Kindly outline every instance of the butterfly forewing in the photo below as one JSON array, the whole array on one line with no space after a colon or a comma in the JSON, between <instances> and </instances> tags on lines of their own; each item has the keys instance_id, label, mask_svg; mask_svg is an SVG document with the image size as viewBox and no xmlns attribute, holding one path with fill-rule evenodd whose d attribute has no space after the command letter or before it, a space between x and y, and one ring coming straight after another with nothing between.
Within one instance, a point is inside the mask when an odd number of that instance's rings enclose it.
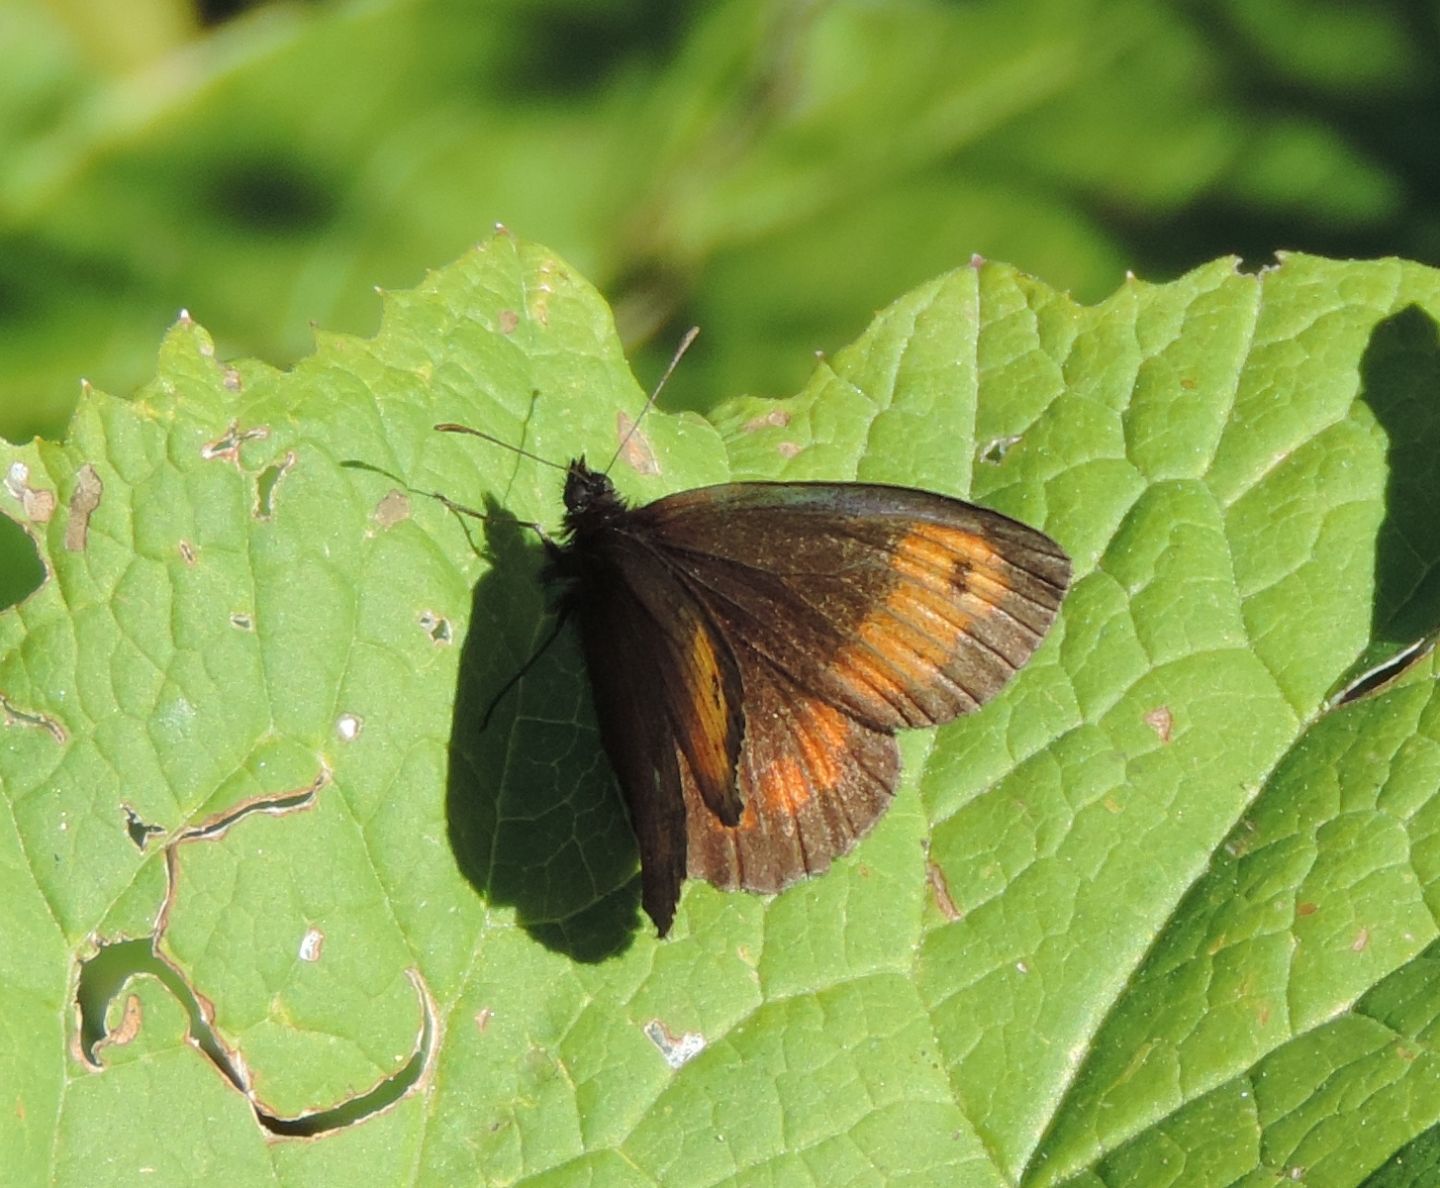
<instances>
[{"instance_id":1,"label":"butterfly forewing","mask_svg":"<svg viewBox=\"0 0 1440 1188\"><path fill-rule=\"evenodd\" d=\"M1069 560L1046 536L993 512L920 490L861 484L753 484L721 486L669 497L634 513L727 636L747 642L803 687L879 730L933 725L974 708L994 695L1035 650L1052 621L1069 577Z\"/></svg>"}]
</instances>

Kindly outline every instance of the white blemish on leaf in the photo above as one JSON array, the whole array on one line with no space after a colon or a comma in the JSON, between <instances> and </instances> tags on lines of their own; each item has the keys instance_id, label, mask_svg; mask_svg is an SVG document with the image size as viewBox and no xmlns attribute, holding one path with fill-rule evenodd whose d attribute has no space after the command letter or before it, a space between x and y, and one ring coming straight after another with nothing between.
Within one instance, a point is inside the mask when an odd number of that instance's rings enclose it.
<instances>
[{"instance_id":1,"label":"white blemish on leaf","mask_svg":"<svg viewBox=\"0 0 1440 1188\"><path fill-rule=\"evenodd\" d=\"M410 499L406 493L397 489L391 489L378 503L373 514L374 521L382 528L388 528L409 518L411 511Z\"/></svg>"},{"instance_id":2,"label":"white blemish on leaf","mask_svg":"<svg viewBox=\"0 0 1440 1188\"><path fill-rule=\"evenodd\" d=\"M963 918L963 913L953 900L948 887L948 882L942 869L932 860L927 860L927 880L937 907L949 922Z\"/></svg>"},{"instance_id":3,"label":"white blemish on leaf","mask_svg":"<svg viewBox=\"0 0 1440 1188\"><path fill-rule=\"evenodd\" d=\"M706 1047L706 1041L701 1034L688 1032L676 1037L660 1020L652 1020L644 1026L644 1033L655 1045L670 1068L678 1069L695 1057Z\"/></svg>"},{"instance_id":4,"label":"white blemish on leaf","mask_svg":"<svg viewBox=\"0 0 1440 1188\"><path fill-rule=\"evenodd\" d=\"M27 518L33 522L40 524L46 523L52 518L58 500L53 490L32 488L29 484L29 467L24 463L16 460L8 469L4 484L8 493L20 502Z\"/></svg>"},{"instance_id":5,"label":"white blemish on leaf","mask_svg":"<svg viewBox=\"0 0 1440 1188\"><path fill-rule=\"evenodd\" d=\"M633 470L640 475L655 476L662 472L647 437L637 429L637 422L622 411L617 416L617 433L622 444L620 458Z\"/></svg>"},{"instance_id":6,"label":"white blemish on leaf","mask_svg":"<svg viewBox=\"0 0 1440 1188\"><path fill-rule=\"evenodd\" d=\"M312 927L306 931L300 943L298 954L300 960L307 962L313 962L318 961L322 953L325 937L322 931Z\"/></svg>"},{"instance_id":7,"label":"white blemish on leaf","mask_svg":"<svg viewBox=\"0 0 1440 1188\"><path fill-rule=\"evenodd\" d=\"M742 425L742 431L748 433L771 427L785 428L790 424L790 414L783 409L775 408L766 413L753 417Z\"/></svg>"}]
</instances>

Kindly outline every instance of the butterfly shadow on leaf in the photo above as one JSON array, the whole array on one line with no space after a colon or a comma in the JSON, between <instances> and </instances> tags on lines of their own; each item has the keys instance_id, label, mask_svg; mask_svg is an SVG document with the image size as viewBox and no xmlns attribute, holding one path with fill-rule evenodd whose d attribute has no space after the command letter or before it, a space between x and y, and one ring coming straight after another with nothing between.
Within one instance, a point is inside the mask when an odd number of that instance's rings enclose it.
<instances>
[{"instance_id":1,"label":"butterfly shadow on leaf","mask_svg":"<svg viewBox=\"0 0 1440 1188\"><path fill-rule=\"evenodd\" d=\"M1388 474L1384 517L1376 540L1375 591L1370 644L1347 679L1347 700L1380 687L1429 650L1440 631L1440 535L1434 528L1440 520L1440 485L1435 482L1434 460L1440 452L1440 327L1426 311L1412 304L1376 324L1360 362L1361 384L1358 400L1368 405L1386 439ZM1355 670L1366 674L1356 681Z\"/></svg>"},{"instance_id":2,"label":"butterfly shadow on leaf","mask_svg":"<svg viewBox=\"0 0 1440 1188\"><path fill-rule=\"evenodd\" d=\"M487 500L481 551L491 565L473 589L469 626L461 650L449 747L446 809L449 840L462 874L490 905L514 907L518 924L545 946L582 962L598 962L627 948L640 926L636 846L596 731L583 665L572 628L567 628L530 663L533 654L554 629L539 578L545 559L530 529ZM504 688L524 669L524 675L512 689Z\"/></svg>"}]
</instances>

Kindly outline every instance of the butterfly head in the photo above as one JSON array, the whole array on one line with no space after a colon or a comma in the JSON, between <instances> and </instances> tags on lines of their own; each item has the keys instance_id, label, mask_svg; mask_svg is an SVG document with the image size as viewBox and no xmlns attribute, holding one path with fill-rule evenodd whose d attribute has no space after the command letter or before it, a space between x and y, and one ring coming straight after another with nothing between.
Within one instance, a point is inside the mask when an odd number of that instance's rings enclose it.
<instances>
[{"instance_id":1,"label":"butterfly head","mask_svg":"<svg viewBox=\"0 0 1440 1188\"><path fill-rule=\"evenodd\" d=\"M563 497L566 510L565 521L567 529L572 532L601 527L623 516L626 509L613 484L606 474L592 470L583 456L572 461L568 467Z\"/></svg>"}]
</instances>

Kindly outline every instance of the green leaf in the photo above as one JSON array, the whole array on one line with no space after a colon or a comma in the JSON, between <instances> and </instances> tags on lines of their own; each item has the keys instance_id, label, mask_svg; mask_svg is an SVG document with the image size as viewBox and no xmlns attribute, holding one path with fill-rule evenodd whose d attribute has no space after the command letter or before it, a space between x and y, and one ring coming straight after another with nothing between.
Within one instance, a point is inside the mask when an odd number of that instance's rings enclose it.
<instances>
[{"instance_id":1,"label":"green leaf","mask_svg":"<svg viewBox=\"0 0 1440 1188\"><path fill-rule=\"evenodd\" d=\"M644 400L596 292L547 250L501 233L411 292L389 294L375 339L328 336L291 372L217 360L208 334L184 319L165 338L156 381L130 402L89 391L64 442L2 448L0 509L39 543L45 581L0 618L0 925L1 1153L16 1182L97 1182L666 1183L1347 1183L1432 1160L1440 1081L1435 1052L1440 722L1430 641L1440 623L1440 493L1431 464L1440 443L1440 282L1420 266L1294 258L1253 277L1220 260L1164 287L1130 281L1101 305L1085 308L1011 268L977 263L907 293L788 401L735 400L710 420L650 412L612 476L637 501L731 476L890 480L971 496L1051 531L1075 558L1077 579L1050 640L995 704L944 729L904 734L902 790L877 830L827 874L768 899L687 884L671 940L657 941L638 913L635 848L598 745L577 647L564 632L480 730L481 713L547 634L536 533L558 528L560 476L524 456L431 427L459 420L546 458L608 462ZM452 514L425 490L485 511L483 524Z\"/></svg>"}]
</instances>

